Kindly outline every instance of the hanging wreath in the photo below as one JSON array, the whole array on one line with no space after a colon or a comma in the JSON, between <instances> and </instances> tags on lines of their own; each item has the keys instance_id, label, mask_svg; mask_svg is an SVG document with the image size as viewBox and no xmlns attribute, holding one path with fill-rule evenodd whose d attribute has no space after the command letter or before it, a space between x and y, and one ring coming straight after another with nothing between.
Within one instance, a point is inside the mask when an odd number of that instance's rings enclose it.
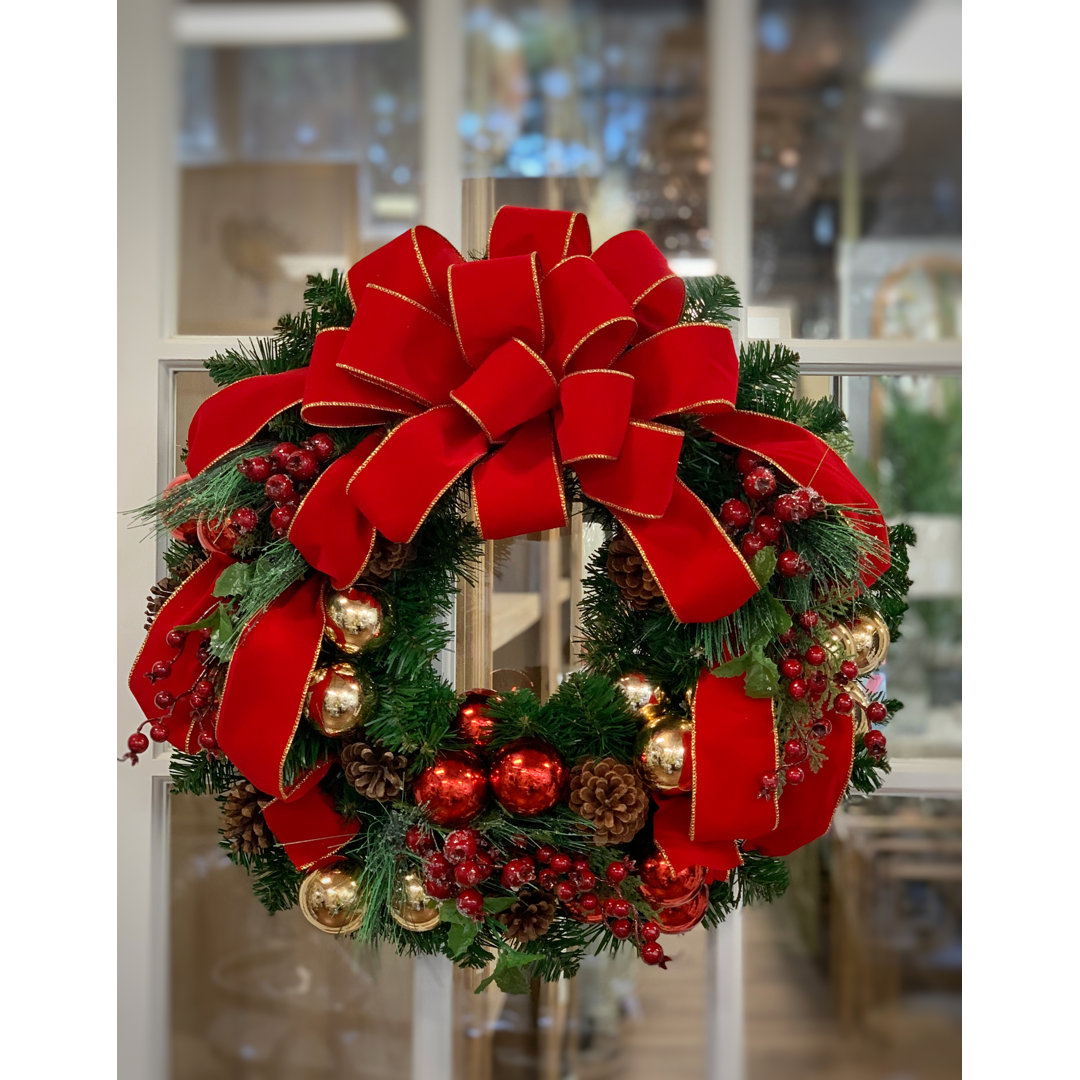
<instances>
[{"instance_id":1,"label":"hanging wreath","mask_svg":"<svg viewBox=\"0 0 1080 1080\"><path fill-rule=\"evenodd\" d=\"M728 326L739 300L728 278L681 281L642 232L622 232L593 251L583 215L506 207L495 216L485 257L466 261L444 237L420 225L358 262L346 276L311 277L302 314L281 318L273 337L217 355L206 364L221 389L200 407L187 434L186 471L139 515L171 534L167 576L151 590L148 634L129 681L147 720L127 743L132 762L154 742L171 742L174 788L219 798L223 843L271 912L297 905L318 929L483 967L507 990L573 973L585 953L630 942L647 964L666 964L661 936L715 923L745 900L773 898L787 885L782 857L823 834L845 793L874 791L887 767L881 726L900 705L865 689L905 611L908 528L887 529L878 508L841 459L851 447L843 415L832 401L797 399L798 356L782 346L752 341L737 356ZM606 542L586 568L581 618L584 664L544 702L529 690L456 692L434 672L460 579L474 577L482 542L566 526L576 512L604 526Z\"/></svg>"}]
</instances>

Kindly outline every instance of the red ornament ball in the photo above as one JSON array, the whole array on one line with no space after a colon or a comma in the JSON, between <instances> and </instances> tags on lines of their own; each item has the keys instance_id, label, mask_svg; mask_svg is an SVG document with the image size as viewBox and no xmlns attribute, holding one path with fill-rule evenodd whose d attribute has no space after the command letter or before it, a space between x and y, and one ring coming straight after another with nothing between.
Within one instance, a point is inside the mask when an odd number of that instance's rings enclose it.
<instances>
[{"instance_id":1,"label":"red ornament ball","mask_svg":"<svg viewBox=\"0 0 1080 1080\"><path fill-rule=\"evenodd\" d=\"M733 498L727 500L721 505L720 512L721 523L726 526L735 529L743 528L750 523L751 513L749 506L741 500Z\"/></svg>"},{"instance_id":2,"label":"red ornament ball","mask_svg":"<svg viewBox=\"0 0 1080 1080\"><path fill-rule=\"evenodd\" d=\"M703 918L709 906L709 897L707 888L701 888L681 904L662 908L657 914L657 920L663 933L670 934L684 933L696 926ZM649 948L648 944L642 948Z\"/></svg>"},{"instance_id":3,"label":"red ornament ball","mask_svg":"<svg viewBox=\"0 0 1080 1080\"><path fill-rule=\"evenodd\" d=\"M412 794L418 804L425 806L428 818L437 826L464 825L483 809L488 793L488 779L481 761L472 752L446 751L438 755L434 763L420 773L413 785Z\"/></svg>"},{"instance_id":4,"label":"red ornament ball","mask_svg":"<svg viewBox=\"0 0 1080 1080\"><path fill-rule=\"evenodd\" d=\"M866 714L869 721L873 723L882 723L888 715L886 706L881 702L872 702L866 708Z\"/></svg>"},{"instance_id":5,"label":"red ornament ball","mask_svg":"<svg viewBox=\"0 0 1080 1080\"><path fill-rule=\"evenodd\" d=\"M800 558L799 553L792 549L788 549L780 553L777 559L777 569L783 577L793 578L798 575Z\"/></svg>"},{"instance_id":6,"label":"red ornament ball","mask_svg":"<svg viewBox=\"0 0 1080 1080\"><path fill-rule=\"evenodd\" d=\"M227 516L223 521L216 517L207 519L205 515L200 515L196 525L196 533L199 544L208 555L226 555L231 554L241 534L233 525L231 516Z\"/></svg>"},{"instance_id":7,"label":"red ornament ball","mask_svg":"<svg viewBox=\"0 0 1080 1080\"><path fill-rule=\"evenodd\" d=\"M496 753L490 767L490 781L495 798L508 811L524 816L535 816L550 809L561 799L567 778L567 769L561 757L553 747L537 739L520 739L509 744Z\"/></svg>"},{"instance_id":8,"label":"red ornament ball","mask_svg":"<svg viewBox=\"0 0 1080 1080\"><path fill-rule=\"evenodd\" d=\"M772 470L764 466L756 466L743 477L743 490L749 497L760 500L769 497L776 489L776 477Z\"/></svg>"},{"instance_id":9,"label":"red ornament ball","mask_svg":"<svg viewBox=\"0 0 1080 1080\"><path fill-rule=\"evenodd\" d=\"M486 689L476 689L468 691L456 715L455 723L458 735L465 741L477 747L485 747L492 737L494 722L487 709L488 703L500 700L493 690Z\"/></svg>"},{"instance_id":10,"label":"red ornament ball","mask_svg":"<svg viewBox=\"0 0 1080 1080\"><path fill-rule=\"evenodd\" d=\"M642 884L641 893L655 906L664 907L680 905L690 899L702 886L705 876L705 868L701 866L691 866L676 872L666 858L658 854L645 859L641 866L640 875Z\"/></svg>"}]
</instances>

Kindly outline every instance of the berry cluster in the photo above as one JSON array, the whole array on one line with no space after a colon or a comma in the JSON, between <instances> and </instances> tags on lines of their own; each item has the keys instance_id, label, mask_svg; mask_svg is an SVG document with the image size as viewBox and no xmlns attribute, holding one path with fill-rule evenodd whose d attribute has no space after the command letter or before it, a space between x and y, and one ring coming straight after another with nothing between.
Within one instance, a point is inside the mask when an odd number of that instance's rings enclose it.
<instances>
[{"instance_id":1,"label":"berry cluster","mask_svg":"<svg viewBox=\"0 0 1080 1080\"><path fill-rule=\"evenodd\" d=\"M157 659L145 677L152 683L168 679L172 672L173 665L180 655L190 632L200 636L196 657L202 667L189 689L178 695L164 688L155 693L154 705L162 711L161 715L144 721L127 740L129 753L120 760L130 759L133 765L137 763L138 756L149 748L150 741L164 744L169 738L169 721L179 700L186 699L191 718L198 726L197 744L205 751L214 751L218 746L215 735L218 686L221 676L221 667L212 657L210 651L211 630L207 628L196 631L185 631L173 628L166 636L166 644L175 652L171 659ZM141 729L149 724L149 739Z\"/></svg>"},{"instance_id":2,"label":"berry cluster","mask_svg":"<svg viewBox=\"0 0 1080 1080\"><path fill-rule=\"evenodd\" d=\"M739 535L739 549L748 560L767 546L777 546L788 542L787 527L824 512L826 505L821 496L810 487L800 487L791 492L776 495L777 479L775 472L749 451L743 450L737 454L736 466L742 477L742 489L750 502L737 498L727 499L720 508L720 522L731 536ZM807 576L811 571L810 563L789 545L777 555L777 570L785 577Z\"/></svg>"},{"instance_id":3,"label":"berry cluster","mask_svg":"<svg viewBox=\"0 0 1080 1080\"><path fill-rule=\"evenodd\" d=\"M335 452L334 440L327 433L319 432L304 440L299 446L289 442L283 442L274 447L269 455L240 460L237 467L247 479L264 484L265 495L274 506L269 518L271 528L275 537L285 536L301 498ZM242 533L252 531L258 523L258 513L251 507L241 507L229 516L232 527Z\"/></svg>"},{"instance_id":4,"label":"berry cluster","mask_svg":"<svg viewBox=\"0 0 1080 1080\"><path fill-rule=\"evenodd\" d=\"M630 868L626 862L614 861L606 866L603 882L591 868L588 860L543 844L530 854L526 837L517 837L513 857L505 858L486 837L475 829L461 828L447 834L440 849L435 834L415 824L406 831L405 846L422 859L422 874L426 893L437 900L454 899L458 912L472 919L483 918L484 898L479 886L494 878L509 892L533 886L553 895L573 918L583 922L604 922L609 932L620 941L635 936L643 960L649 964L663 964L668 958L657 941L662 928L654 921L638 922L633 905L621 893Z\"/></svg>"}]
</instances>

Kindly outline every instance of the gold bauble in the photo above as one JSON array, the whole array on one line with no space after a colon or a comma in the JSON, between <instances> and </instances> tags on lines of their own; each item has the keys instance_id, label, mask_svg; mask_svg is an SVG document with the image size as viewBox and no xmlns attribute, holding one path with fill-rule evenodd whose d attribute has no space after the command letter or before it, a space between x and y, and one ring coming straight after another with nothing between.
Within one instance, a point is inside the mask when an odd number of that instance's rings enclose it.
<instances>
[{"instance_id":1,"label":"gold bauble","mask_svg":"<svg viewBox=\"0 0 1080 1080\"><path fill-rule=\"evenodd\" d=\"M317 669L312 673L305 699L304 716L325 734L331 737L338 737L364 723L373 710L376 701L373 687L368 676L358 671L349 663L343 662Z\"/></svg>"},{"instance_id":2,"label":"gold bauble","mask_svg":"<svg viewBox=\"0 0 1080 1080\"><path fill-rule=\"evenodd\" d=\"M635 748L635 758L639 772L648 787L657 792L672 794L692 790L692 776L687 748L692 727L690 717L668 710L662 705L646 705L638 711L645 721L645 725L639 735Z\"/></svg>"},{"instance_id":3,"label":"gold bauble","mask_svg":"<svg viewBox=\"0 0 1080 1080\"><path fill-rule=\"evenodd\" d=\"M363 919L365 909L361 902L358 882L353 874L337 866L322 870L317 870L307 875L301 884L299 892L299 906L306 920L320 930L332 934L348 934L358 929Z\"/></svg>"},{"instance_id":4,"label":"gold bauble","mask_svg":"<svg viewBox=\"0 0 1080 1080\"><path fill-rule=\"evenodd\" d=\"M637 711L649 704L657 702L656 689L641 673L631 673L618 678L616 685L625 696L632 710Z\"/></svg>"},{"instance_id":5,"label":"gold bauble","mask_svg":"<svg viewBox=\"0 0 1080 1080\"><path fill-rule=\"evenodd\" d=\"M373 591L356 587L338 591L329 591L324 594L323 603L325 617L324 636L345 653L352 655L377 647L385 641L390 631L388 612L384 599Z\"/></svg>"},{"instance_id":6,"label":"gold bauble","mask_svg":"<svg viewBox=\"0 0 1080 1080\"><path fill-rule=\"evenodd\" d=\"M844 688L854 702L852 717L855 737L861 738L870 728L866 709L870 702L868 695L860 684L853 682Z\"/></svg>"},{"instance_id":7,"label":"gold bauble","mask_svg":"<svg viewBox=\"0 0 1080 1080\"><path fill-rule=\"evenodd\" d=\"M886 623L877 612L868 610L861 613L846 626L851 640L851 655L858 667L859 674L864 675L873 671L884 662L890 643L890 635Z\"/></svg>"},{"instance_id":8,"label":"gold bauble","mask_svg":"<svg viewBox=\"0 0 1080 1080\"><path fill-rule=\"evenodd\" d=\"M439 909L425 891L421 877L412 871L399 875L392 894L389 908L392 918L405 929L416 932L421 932L433 929L440 923Z\"/></svg>"}]
</instances>

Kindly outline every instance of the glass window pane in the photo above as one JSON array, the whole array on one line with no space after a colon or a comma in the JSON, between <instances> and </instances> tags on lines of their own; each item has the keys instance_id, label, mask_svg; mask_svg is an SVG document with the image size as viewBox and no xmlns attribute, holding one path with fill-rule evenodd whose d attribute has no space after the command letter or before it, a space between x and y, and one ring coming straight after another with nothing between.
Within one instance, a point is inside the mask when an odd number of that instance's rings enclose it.
<instances>
[{"instance_id":1,"label":"glass window pane","mask_svg":"<svg viewBox=\"0 0 1080 1080\"><path fill-rule=\"evenodd\" d=\"M181 106L177 150L180 173L180 253L178 331L193 334L265 333L281 313L299 308L307 274L345 267L420 219L420 47L417 0L400 0L393 4L350 5L358 17L362 8L387 11L389 20L329 19L325 34L310 34L302 4L282 4L283 23L263 18L264 7L208 3L195 6L199 14L221 17L201 23L180 22Z\"/></svg>"},{"instance_id":2,"label":"glass window pane","mask_svg":"<svg viewBox=\"0 0 1080 1080\"><path fill-rule=\"evenodd\" d=\"M960 0L825 0L811 5L790 0L761 0L758 6L755 108L753 302L788 306L797 337L953 338L960 337L961 285L961 177Z\"/></svg>"},{"instance_id":3,"label":"glass window pane","mask_svg":"<svg viewBox=\"0 0 1080 1080\"><path fill-rule=\"evenodd\" d=\"M961 600L961 391L959 378L893 376L844 379L843 394L856 445L851 465L880 505L890 525L905 521L914 528L919 542L910 549L912 586L901 639L893 644L882 672L890 696L901 699L905 706L887 730L892 757L959 756L961 748L962 607Z\"/></svg>"},{"instance_id":4,"label":"glass window pane","mask_svg":"<svg viewBox=\"0 0 1080 1080\"><path fill-rule=\"evenodd\" d=\"M828 836L788 857L792 883L786 895L775 904L750 908L744 915L748 1080L765 1080L778 1076L804 1080L953 1080L961 1074L961 802L876 796L842 806Z\"/></svg>"}]
</instances>

